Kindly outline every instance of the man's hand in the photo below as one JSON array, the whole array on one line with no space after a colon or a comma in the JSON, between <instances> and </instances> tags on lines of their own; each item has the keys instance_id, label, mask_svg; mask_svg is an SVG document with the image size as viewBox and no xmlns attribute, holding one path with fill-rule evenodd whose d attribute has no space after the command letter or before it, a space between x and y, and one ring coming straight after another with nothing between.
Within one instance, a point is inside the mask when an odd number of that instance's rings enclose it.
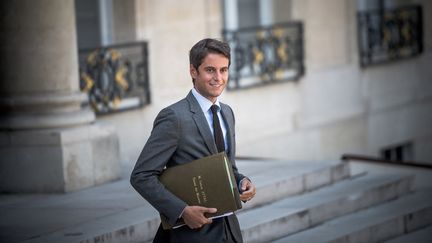
<instances>
[{"instance_id":1,"label":"man's hand","mask_svg":"<svg viewBox=\"0 0 432 243\"><path fill-rule=\"evenodd\" d=\"M241 183L241 189L242 193L240 195L240 199L244 202L251 200L255 195L256 193L256 188L249 179L243 179Z\"/></svg>"},{"instance_id":2,"label":"man's hand","mask_svg":"<svg viewBox=\"0 0 432 243\"><path fill-rule=\"evenodd\" d=\"M202 227L203 225L212 223L212 220L205 217L203 213L216 213L218 209L214 208L209 208L198 206L186 206L186 207L183 212L182 217L184 220L187 226L192 229L197 229Z\"/></svg>"}]
</instances>

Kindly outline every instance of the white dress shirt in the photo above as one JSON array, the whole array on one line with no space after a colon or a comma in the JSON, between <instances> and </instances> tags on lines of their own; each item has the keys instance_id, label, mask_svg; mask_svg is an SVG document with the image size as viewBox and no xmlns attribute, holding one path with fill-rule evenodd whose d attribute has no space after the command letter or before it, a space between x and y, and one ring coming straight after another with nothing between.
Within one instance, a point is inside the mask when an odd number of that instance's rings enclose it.
<instances>
[{"instance_id":1,"label":"white dress shirt","mask_svg":"<svg viewBox=\"0 0 432 243\"><path fill-rule=\"evenodd\" d=\"M203 96L194 88L192 88L192 93L195 98L198 102L205 116L212 134L214 135L213 121L213 117L211 109L210 109L213 104L212 102ZM218 115L223 135L225 148L227 154L229 147L228 149L227 134L227 128L225 123L221 114L221 109L220 104L218 98L214 104L218 106Z\"/></svg>"}]
</instances>

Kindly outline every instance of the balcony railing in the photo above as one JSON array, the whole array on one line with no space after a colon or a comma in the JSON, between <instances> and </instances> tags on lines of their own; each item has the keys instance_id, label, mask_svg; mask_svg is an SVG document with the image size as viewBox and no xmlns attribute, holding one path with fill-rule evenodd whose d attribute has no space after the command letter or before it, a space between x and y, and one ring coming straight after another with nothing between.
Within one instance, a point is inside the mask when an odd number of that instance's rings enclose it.
<instances>
[{"instance_id":1,"label":"balcony railing","mask_svg":"<svg viewBox=\"0 0 432 243\"><path fill-rule=\"evenodd\" d=\"M230 81L228 84L228 89L239 89L279 82L294 80L298 80L304 73L303 54L303 26L301 22L286 23L263 27L256 27L239 29L235 31L223 31L225 40L229 43L232 49L231 65L230 70Z\"/></svg>"},{"instance_id":2,"label":"balcony railing","mask_svg":"<svg viewBox=\"0 0 432 243\"><path fill-rule=\"evenodd\" d=\"M358 12L358 39L360 59L360 63L362 67L368 66L373 64L387 62L412 57L420 54L423 50L422 21L422 11L421 6L407 6L394 9L387 9Z\"/></svg>"},{"instance_id":3,"label":"balcony railing","mask_svg":"<svg viewBox=\"0 0 432 243\"><path fill-rule=\"evenodd\" d=\"M93 109L97 114L102 114L120 111L144 106L150 103L150 95L148 67L148 51L146 42L131 43L105 46L96 48L83 49L79 51L80 81L80 89L89 94L89 103Z\"/></svg>"}]
</instances>

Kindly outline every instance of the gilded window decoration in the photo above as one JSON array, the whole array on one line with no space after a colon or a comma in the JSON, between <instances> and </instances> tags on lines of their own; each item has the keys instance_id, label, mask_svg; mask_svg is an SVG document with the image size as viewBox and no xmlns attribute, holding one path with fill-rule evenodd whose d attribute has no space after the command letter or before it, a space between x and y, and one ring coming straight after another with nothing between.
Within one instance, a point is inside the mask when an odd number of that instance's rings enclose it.
<instances>
[{"instance_id":1,"label":"gilded window decoration","mask_svg":"<svg viewBox=\"0 0 432 243\"><path fill-rule=\"evenodd\" d=\"M379 63L387 62L412 57L418 55L423 52L422 21L422 11L421 6L406 6L393 9L384 9L364 11L358 13L358 39L360 59L360 64L363 67Z\"/></svg>"},{"instance_id":2,"label":"gilded window decoration","mask_svg":"<svg viewBox=\"0 0 432 243\"><path fill-rule=\"evenodd\" d=\"M264 27L245 28L234 31L224 31L225 40L229 43L232 49L231 65L230 70L230 81L228 85L228 89L238 89L292 80L297 80L304 74L303 53L303 26L301 22L291 22Z\"/></svg>"},{"instance_id":3,"label":"gilded window decoration","mask_svg":"<svg viewBox=\"0 0 432 243\"><path fill-rule=\"evenodd\" d=\"M93 49L80 50L80 87L82 91L88 93L90 106L98 114L108 113L140 107L150 103L150 93L148 79L147 54L147 42L125 44L106 46Z\"/></svg>"}]
</instances>

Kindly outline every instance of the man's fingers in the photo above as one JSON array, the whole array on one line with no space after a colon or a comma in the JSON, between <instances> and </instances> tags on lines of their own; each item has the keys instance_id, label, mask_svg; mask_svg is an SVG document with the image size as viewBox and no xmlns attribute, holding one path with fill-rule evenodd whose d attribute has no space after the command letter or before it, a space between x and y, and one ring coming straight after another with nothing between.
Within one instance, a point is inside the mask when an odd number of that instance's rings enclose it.
<instances>
[{"instance_id":1,"label":"man's fingers","mask_svg":"<svg viewBox=\"0 0 432 243\"><path fill-rule=\"evenodd\" d=\"M241 190L244 191L249 188L248 187L248 186L250 182L248 181L250 180L244 180L242 183L242 185Z\"/></svg>"},{"instance_id":2,"label":"man's fingers","mask_svg":"<svg viewBox=\"0 0 432 243\"><path fill-rule=\"evenodd\" d=\"M245 181L247 182L242 183L242 189L243 187L245 188L240 195L240 199L245 202L250 200L255 196L256 190L256 189L250 181Z\"/></svg>"},{"instance_id":3,"label":"man's fingers","mask_svg":"<svg viewBox=\"0 0 432 243\"><path fill-rule=\"evenodd\" d=\"M217 209L215 208L207 208L203 207L203 212L206 213L216 213L217 211Z\"/></svg>"},{"instance_id":4,"label":"man's fingers","mask_svg":"<svg viewBox=\"0 0 432 243\"><path fill-rule=\"evenodd\" d=\"M255 193L254 192L251 188L247 189L249 190L243 191L241 195L244 195L251 196Z\"/></svg>"},{"instance_id":5,"label":"man's fingers","mask_svg":"<svg viewBox=\"0 0 432 243\"><path fill-rule=\"evenodd\" d=\"M256 191L256 189L251 183L247 185L245 190L243 190L242 194L249 194L254 195Z\"/></svg>"},{"instance_id":6,"label":"man's fingers","mask_svg":"<svg viewBox=\"0 0 432 243\"><path fill-rule=\"evenodd\" d=\"M217 209L215 208L210 208L209 213L216 213L217 211Z\"/></svg>"},{"instance_id":7,"label":"man's fingers","mask_svg":"<svg viewBox=\"0 0 432 243\"><path fill-rule=\"evenodd\" d=\"M248 198L252 196L253 196L252 192L245 192L247 193L243 193L239 196Z\"/></svg>"},{"instance_id":8,"label":"man's fingers","mask_svg":"<svg viewBox=\"0 0 432 243\"><path fill-rule=\"evenodd\" d=\"M201 210L202 208L202 213L204 214L205 213L216 213L217 211L217 209L215 208L210 208L202 207ZM204 220L203 224L210 224L212 223L212 219L208 218L207 219L204 215L202 216L204 216Z\"/></svg>"},{"instance_id":9,"label":"man's fingers","mask_svg":"<svg viewBox=\"0 0 432 243\"><path fill-rule=\"evenodd\" d=\"M184 211L183 215L182 216L185 221L186 224L192 229L194 229L201 228L203 225L212 223L212 220L205 217L205 213L216 213L218 209L214 208L209 208L198 206L187 206Z\"/></svg>"},{"instance_id":10,"label":"man's fingers","mask_svg":"<svg viewBox=\"0 0 432 243\"><path fill-rule=\"evenodd\" d=\"M215 208L210 208L198 206L195 206L202 214L207 213L216 213L217 211L217 209Z\"/></svg>"},{"instance_id":11,"label":"man's fingers","mask_svg":"<svg viewBox=\"0 0 432 243\"><path fill-rule=\"evenodd\" d=\"M244 196L248 196L249 197L254 195L255 194L251 191L246 191L241 194L239 195Z\"/></svg>"}]
</instances>

